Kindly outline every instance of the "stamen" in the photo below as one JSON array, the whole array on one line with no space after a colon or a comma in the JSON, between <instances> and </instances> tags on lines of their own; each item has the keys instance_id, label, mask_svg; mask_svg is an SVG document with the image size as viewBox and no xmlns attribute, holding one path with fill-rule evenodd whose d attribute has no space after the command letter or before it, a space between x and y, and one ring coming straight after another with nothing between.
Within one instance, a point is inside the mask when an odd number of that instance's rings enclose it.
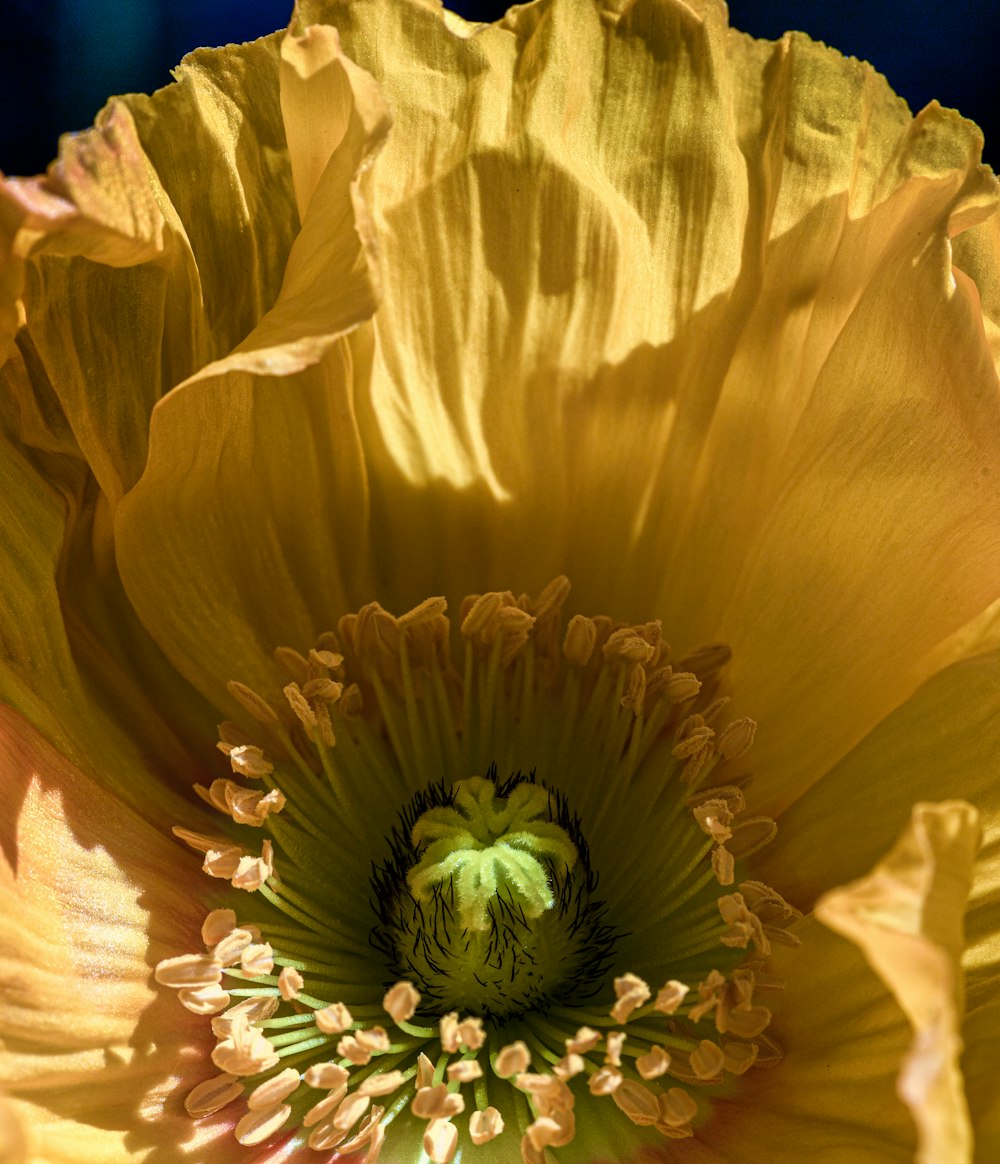
<instances>
[{"instance_id":1,"label":"stamen","mask_svg":"<svg viewBox=\"0 0 1000 1164\"><path fill-rule=\"evenodd\" d=\"M238 924L236 909L212 909L200 929L205 949L160 962L155 979L213 1027L216 1074L193 1087L184 1103L192 1118L207 1117L245 1095L233 1134L248 1149L301 1125L309 1150L375 1163L388 1131L404 1108L427 1125L419 1132L428 1161L445 1164L459 1155L459 1120L476 1146L505 1135L504 1111L515 1113L522 1160L540 1164L575 1141L575 1104L613 1101L624 1126L671 1138L691 1137L699 1113L698 1090L781 1058L760 993L781 987L764 962L775 942L793 945L797 912L765 884L737 879L743 860L774 836L773 820L747 815L745 772L737 764L754 742L753 720L724 721L730 700L718 692L729 649L717 643L675 661L658 620L624 626L603 615L562 617L570 583L560 576L534 598L504 590L469 596L461 605L455 649L445 598L428 598L398 617L370 602L307 649L277 648L283 698L275 705L238 681L228 688L255 730L224 722L218 745L229 765L195 791L224 818L217 837L175 826L176 836L199 855L206 874L252 894L253 924ZM620 963L620 949L648 938L672 976L658 990ZM642 844L644 826L655 830L656 846Z\"/></svg>"}]
</instances>

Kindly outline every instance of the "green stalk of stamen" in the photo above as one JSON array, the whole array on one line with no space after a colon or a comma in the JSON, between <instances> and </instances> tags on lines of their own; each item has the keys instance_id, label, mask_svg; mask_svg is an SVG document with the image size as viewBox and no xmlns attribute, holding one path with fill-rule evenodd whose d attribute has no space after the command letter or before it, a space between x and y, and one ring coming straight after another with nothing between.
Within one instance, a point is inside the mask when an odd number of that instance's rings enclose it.
<instances>
[{"instance_id":1,"label":"green stalk of stamen","mask_svg":"<svg viewBox=\"0 0 1000 1164\"><path fill-rule=\"evenodd\" d=\"M415 772L412 767L412 753L407 747L396 712L394 702L390 700L378 675L372 672L370 678L389 738L396 757L407 783L411 787L419 787L421 783L419 768Z\"/></svg>"},{"instance_id":2,"label":"green stalk of stamen","mask_svg":"<svg viewBox=\"0 0 1000 1164\"><path fill-rule=\"evenodd\" d=\"M429 755L427 743L417 704L413 683L413 676L410 668L405 633L400 638L401 667L406 721L410 738L410 751L415 756L417 770L424 772L434 771Z\"/></svg>"},{"instance_id":3,"label":"green stalk of stamen","mask_svg":"<svg viewBox=\"0 0 1000 1164\"><path fill-rule=\"evenodd\" d=\"M395 1025L402 1031L423 1040L434 1039L438 1034L438 1029L434 1027L425 1027L416 1025L404 1020L396 1020Z\"/></svg>"}]
</instances>

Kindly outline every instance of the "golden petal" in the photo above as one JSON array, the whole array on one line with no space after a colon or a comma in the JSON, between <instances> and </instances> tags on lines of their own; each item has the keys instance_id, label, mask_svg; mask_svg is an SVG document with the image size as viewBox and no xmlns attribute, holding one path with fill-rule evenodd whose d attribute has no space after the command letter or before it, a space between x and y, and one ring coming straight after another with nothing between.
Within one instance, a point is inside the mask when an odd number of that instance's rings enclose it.
<instances>
[{"instance_id":1,"label":"golden petal","mask_svg":"<svg viewBox=\"0 0 1000 1164\"><path fill-rule=\"evenodd\" d=\"M963 945L962 920L971 882L973 861L981 839L977 813L968 803L955 801L914 806L910 825L895 846L868 876L824 895L815 906L818 919L855 943L901 1007L913 1028L913 1040L899 1072L898 1089L918 1128L918 1164L965 1164L972 1161L972 1133L959 1065L962 992L960 961Z\"/></svg>"}]
</instances>

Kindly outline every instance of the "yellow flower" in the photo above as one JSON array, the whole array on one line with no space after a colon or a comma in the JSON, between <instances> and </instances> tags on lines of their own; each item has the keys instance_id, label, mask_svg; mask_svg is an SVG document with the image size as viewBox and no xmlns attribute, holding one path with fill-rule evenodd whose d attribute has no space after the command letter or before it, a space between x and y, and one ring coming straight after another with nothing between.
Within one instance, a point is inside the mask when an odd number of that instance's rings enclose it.
<instances>
[{"instance_id":1,"label":"yellow flower","mask_svg":"<svg viewBox=\"0 0 1000 1164\"><path fill-rule=\"evenodd\" d=\"M914 118L871 69L795 34L769 45L732 32L714 0L542 0L475 27L423 0L302 0L287 34L189 57L166 90L110 102L92 131L66 139L45 178L0 181L0 698L4 814L0 824L0 1155L6 1162L388 1160L665 1160L759 1164L798 1160L989 1164L1000 1148L1000 1104L992 1067L999 1030L1000 504L1000 216L975 127L933 104Z\"/></svg>"}]
</instances>

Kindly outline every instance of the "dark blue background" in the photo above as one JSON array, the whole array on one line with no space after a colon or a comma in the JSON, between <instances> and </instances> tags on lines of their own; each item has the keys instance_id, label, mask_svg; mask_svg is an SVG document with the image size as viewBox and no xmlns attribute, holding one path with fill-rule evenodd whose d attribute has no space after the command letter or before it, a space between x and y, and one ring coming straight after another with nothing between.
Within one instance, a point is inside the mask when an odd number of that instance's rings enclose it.
<instances>
[{"instance_id":1,"label":"dark blue background","mask_svg":"<svg viewBox=\"0 0 1000 1164\"><path fill-rule=\"evenodd\" d=\"M195 46L252 39L286 24L292 0L0 0L0 168L9 173L29 173L43 169L55 152L59 131L87 127L107 96L126 91L150 91L169 82L169 68ZM731 24L755 35L772 39L794 26L846 53L872 61L915 111L933 97L979 122L986 135L985 159L1000 170L1000 123L997 113L1000 67L1000 2L992 0L730 0ZM452 7L473 19L494 19L506 6L485 0L453 0Z\"/></svg>"}]
</instances>

